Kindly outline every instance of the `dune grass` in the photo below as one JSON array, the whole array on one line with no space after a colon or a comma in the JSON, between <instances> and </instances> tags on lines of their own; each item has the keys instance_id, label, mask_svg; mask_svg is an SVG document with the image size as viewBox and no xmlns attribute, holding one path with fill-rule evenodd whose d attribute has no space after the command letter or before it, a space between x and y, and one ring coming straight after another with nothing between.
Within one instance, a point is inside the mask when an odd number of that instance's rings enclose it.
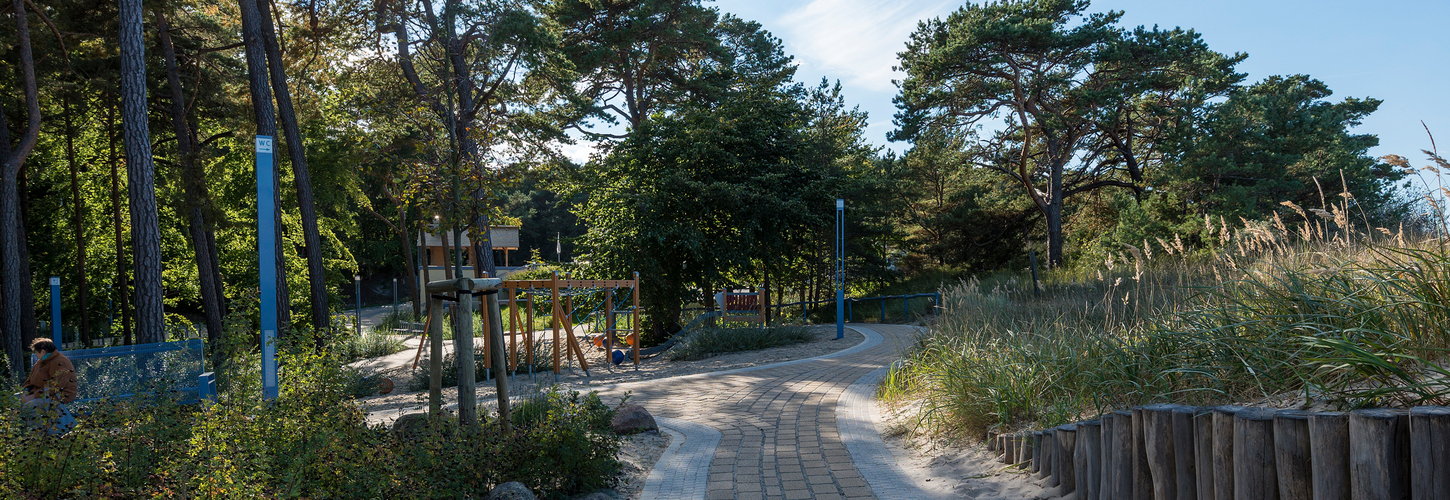
<instances>
[{"instance_id":1,"label":"dune grass","mask_svg":"<svg viewBox=\"0 0 1450 500\"><path fill-rule=\"evenodd\" d=\"M1279 221L1224 229L1226 248L1209 254L1191 252L1171 244L1131 248L1097 267L1046 273L1039 294L1033 294L1027 276L1004 275L961 282L943 289L944 311L882 385L880 394L889 400L920 402L916 429L940 435L975 436L990 426L1049 426L1153 401L1198 404L1289 401L1340 408L1450 403L1450 372L1438 365L1450 344L1450 248L1442 238L1413 238L1402 231L1355 227L1347 222L1348 203L1314 218L1309 213L1296 228Z\"/></svg>"}]
</instances>

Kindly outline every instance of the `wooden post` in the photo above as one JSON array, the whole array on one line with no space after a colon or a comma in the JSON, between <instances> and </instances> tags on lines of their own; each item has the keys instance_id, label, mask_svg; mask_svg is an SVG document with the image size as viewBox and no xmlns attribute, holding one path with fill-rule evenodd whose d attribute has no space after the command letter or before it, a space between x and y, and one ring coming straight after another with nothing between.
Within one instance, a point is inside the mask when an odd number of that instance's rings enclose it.
<instances>
[{"instance_id":1,"label":"wooden post","mask_svg":"<svg viewBox=\"0 0 1450 500\"><path fill-rule=\"evenodd\" d=\"M1148 462L1145 438L1147 424L1146 415L1142 406L1131 409L1131 422L1132 450L1131 465L1133 478L1132 487L1132 500L1152 500L1153 490L1150 467Z\"/></svg>"},{"instance_id":2,"label":"wooden post","mask_svg":"<svg viewBox=\"0 0 1450 500\"><path fill-rule=\"evenodd\" d=\"M1048 429L1043 431L1042 452L1043 462L1038 472L1037 477L1046 479L1045 486L1055 486L1056 475L1052 474L1055 466L1056 437L1054 429Z\"/></svg>"},{"instance_id":3,"label":"wooden post","mask_svg":"<svg viewBox=\"0 0 1450 500\"><path fill-rule=\"evenodd\" d=\"M1006 442L1008 438L1008 434L1001 434L996 437L997 445L997 449L1001 452L996 457L997 460L1003 463L1008 463L1007 446Z\"/></svg>"},{"instance_id":4,"label":"wooden post","mask_svg":"<svg viewBox=\"0 0 1450 500\"><path fill-rule=\"evenodd\" d=\"M1172 422L1171 427L1174 445L1176 494L1177 500L1196 500L1198 488L1197 483L1197 465L1195 451L1195 427L1193 419L1198 412L1198 408L1188 406L1176 405L1170 411L1168 415Z\"/></svg>"},{"instance_id":5,"label":"wooden post","mask_svg":"<svg viewBox=\"0 0 1450 500\"><path fill-rule=\"evenodd\" d=\"M997 443L997 439L998 435L995 431L994 428L987 431L986 437L987 451L997 451L998 448Z\"/></svg>"},{"instance_id":6,"label":"wooden post","mask_svg":"<svg viewBox=\"0 0 1450 500\"><path fill-rule=\"evenodd\" d=\"M497 293L485 294L485 317L492 319L488 324L492 325L487 334L487 341L492 347L491 352L495 366L501 367L506 366L506 360L503 348L503 336L502 321ZM511 415L509 393L507 382L508 377L501 373L495 377L495 385L497 396L497 408L499 416L501 432L507 435L511 427ZM476 402L473 407L476 412Z\"/></svg>"},{"instance_id":7,"label":"wooden post","mask_svg":"<svg viewBox=\"0 0 1450 500\"><path fill-rule=\"evenodd\" d=\"M1282 410L1275 412L1273 422L1273 436L1279 495L1280 500L1313 500L1311 448L1311 441L1309 429L1309 416L1307 412L1296 410Z\"/></svg>"},{"instance_id":8,"label":"wooden post","mask_svg":"<svg viewBox=\"0 0 1450 500\"><path fill-rule=\"evenodd\" d=\"M636 369L640 362L640 345L642 341L640 327L639 288L640 281L638 272L633 272L632 298L633 304L632 318L631 325L633 358Z\"/></svg>"},{"instance_id":9,"label":"wooden post","mask_svg":"<svg viewBox=\"0 0 1450 500\"><path fill-rule=\"evenodd\" d=\"M1108 413L1101 417L1099 448L1100 455L1099 462L1099 485L1096 490L1099 497L1105 500L1115 499L1112 478L1115 470L1113 460L1114 456L1113 451L1114 447L1115 429L1118 419L1116 414Z\"/></svg>"},{"instance_id":10,"label":"wooden post","mask_svg":"<svg viewBox=\"0 0 1450 500\"><path fill-rule=\"evenodd\" d=\"M1075 423L1056 427L1056 442L1054 471L1061 494L1073 493L1076 488L1076 471L1074 461L1075 455L1077 427Z\"/></svg>"},{"instance_id":11,"label":"wooden post","mask_svg":"<svg viewBox=\"0 0 1450 500\"><path fill-rule=\"evenodd\" d=\"M1350 500L1351 496L1350 475L1349 416L1339 412L1322 412L1309 414L1309 425L1313 497L1317 500Z\"/></svg>"},{"instance_id":12,"label":"wooden post","mask_svg":"<svg viewBox=\"0 0 1450 500\"><path fill-rule=\"evenodd\" d=\"M1195 415L1192 421L1194 428L1195 459L1197 496L1198 500L1216 500L1213 458L1214 435L1213 414L1205 411Z\"/></svg>"},{"instance_id":13,"label":"wooden post","mask_svg":"<svg viewBox=\"0 0 1450 500\"><path fill-rule=\"evenodd\" d=\"M490 342L484 341L482 348L484 358L485 380L490 376L493 367ZM492 330L489 316L484 310L480 317L480 333L486 338ZM469 331L472 332L473 323L472 317L474 306L469 307L470 312L462 316L462 321L466 323ZM468 344L472 345L472 336L470 332ZM460 295L472 292L470 291L462 291ZM487 273L482 273L483 277L487 277ZM472 298L469 303L472 304Z\"/></svg>"},{"instance_id":14,"label":"wooden post","mask_svg":"<svg viewBox=\"0 0 1450 500\"><path fill-rule=\"evenodd\" d=\"M1036 452L1035 445L1037 440L1034 432L1028 431L1019 434L1018 463L1021 465L1022 470L1029 470L1032 466Z\"/></svg>"},{"instance_id":15,"label":"wooden post","mask_svg":"<svg viewBox=\"0 0 1450 500\"><path fill-rule=\"evenodd\" d=\"M429 310L430 318L435 318L429 322L429 342L430 346L429 373L429 411L430 417L436 419L441 417L442 362L443 354L442 321L442 300L433 297L431 292L424 291L429 300Z\"/></svg>"},{"instance_id":16,"label":"wooden post","mask_svg":"<svg viewBox=\"0 0 1450 500\"><path fill-rule=\"evenodd\" d=\"M518 338L520 334L519 321L517 307L517 289L504 289L500 291L507 294L508 300L508 307L510 311L510 322L509 333L510 371L517 372L518 360Z\"/></svg>"},{"instance_id":17,"label":"wooden post","mask_svg":"<svg viewBox=\"0 0 1450 500\"><path fill-rule=\"evenodd\" d=\"M1176 500L1177 490L1176 477L1177 475L1171 413L1173 405L1157 404L1143 407L1135 412L1141 412L1143 421L1143 447L1148 467L1153 500Z\"/></svg>"},{"instance_id":18,"label":"wooden post","mask_svg":"<svg viewBox=\"0 0 1450 500\"><path fill-rule=\"evenodd\" d=\"M1349 420L1350 454L1352 498L1356 500L1397 500L1408 498L1410 494L1409 441L1408 413L1382 409L1365 409L1350 412Z\"/></svg>"},{"instance_id":19,"label":"wooden post","mask_svg":"<svg viewBox=\"0 0 1450 500\"><path fill-rule=\"evenodd\" d=\"M455 323L454 338L457 367L458 409L459 423L464 426L471 426L477 424L477 413L475 360L473 340L474 336L472 318L473 312L473 298L469 290L458 290L458 300L454 315Z\"/></svg>"},{"instance_id":20,"label":"wooden post","mask_svg":"<svg viewBox=\"0 0 1450 500\"><path fill-rule=\"evenodd\" d=\"M1109 474L1111 487L1109 498L1116 500L1132 498L1132 493L1134 485L1134 468L1132 411L1119 411L1114 413L1113 435L1110 450L1112 466Z\"/></svg>"},{"instance_id":21,"label":"wooden post","mask_svg":"<svg viewBox=\"0 0 1450 500\"><path fill-rule=\"evenodd\" d=\"M1272 410L1254 409L1238 411L1234 416L1233 460L1234 474L1234 500L1273 500L1278 498L1277 473L1274 454L1273 415Z\"/></svg>"},{"instance_id":22,"label":"wooden post","mask_svg":"<svg viewBox=\"0 0 1450 500\"><path fill-rule=\"evenodd\" d=\"M1096 500L1100 498L1099 487L1101 479L1100 470L1100 452L1101 422L1097 420L1090 420L1078 424L1074 457L1077 498L1084 500Z\"/></svg>"},{"instance_id":23,"label":"wooden post","mask_svg":"<svg viewBox=\"0 0 1450 500\"><path fill-rule=\"evenodd\" d=\"M1410 409L1411 475L1413 500L1450 500L1450 407L1428 406L1421 406Z\"/></svg>"},{"instance_id":24,"label":"wooden post","mask_svg":"<svg viewBox=\"0 0 1450 500\"><path fill-rule=\"evenodd\" d=\"M1234 445L1235 441L1234 416L1237 412L1247 408L1239 406L1219 406L1211 409L1213 426L1213 469L1215 498L1219 500L1234 500Z\"/></svg>"},{"instance_id":25,"label":"wooden post","mask_svg":"<svg viewBox=\"0 0 1450 500\"><path fill-rule=\"evenodd\" d=\"M525 354L526 364L530 367L529 372L533 374L535 342L533 329L534 323L533 319L535 303L532 295L525 296L525 323L524 327L525 333Z\"/></svg>"},{"instance_id":26,"label":"wooden post","mask_svg":"<svg viewBox=\"0 0 1450 500\"><path fill-rule=\"evenodd\" d=\"M560 302L559 291L558 272L554 271L552 274L551 290L552 294L552 305L551 324L553 331L553 340L552 344L553 356L553 370L556 376L560 373L561 366L560 337L560 319L562 308Z\"/></svg>"}]
</instances>

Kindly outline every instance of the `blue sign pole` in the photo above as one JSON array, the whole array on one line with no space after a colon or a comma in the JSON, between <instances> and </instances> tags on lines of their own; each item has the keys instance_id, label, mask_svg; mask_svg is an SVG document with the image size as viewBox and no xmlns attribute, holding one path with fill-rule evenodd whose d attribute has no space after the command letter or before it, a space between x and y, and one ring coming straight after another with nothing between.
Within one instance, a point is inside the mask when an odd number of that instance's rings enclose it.
<instances>
[{"instance_id":1,"label":"blue sign pole","mask_svg":"<svg viewBox=\"0 0 1450 500\"><path fill-rule=\"evenodd\" d=\"M270 400L277 398L278 389L276 353L277 319L277 282L275 227L274 214L276 203L274 187L273 154L273 137L258 135L255 139L256 160L258 240L261 338L262 342L262 378L264 398Z\"/></svg>"},{"instance_id":2,"label":"blue sign pole","mask_svg":"<svg viewBox=\"0 0 1450 500\"><path fill-rule=\"evenodd\" d=\"M51 309L51 323L52 337L57 349L60 349L63 344L63 334L61 328L61 318L60 277L50 277L49 281L50 287Z\"/></svg>"},{"instance_id":3,"label":"blue sign pole","mask_svg":"<svg viewBox=\"0 0 1450 500\"><path fill-rule=\"evenodd\" d=\"M845 309L843 249L844 241L844 199L836 199L837 242L837 274L836 278L837 284L836 318L837 334L837 339L844 339Z\"/></svg>"}]
</instances>

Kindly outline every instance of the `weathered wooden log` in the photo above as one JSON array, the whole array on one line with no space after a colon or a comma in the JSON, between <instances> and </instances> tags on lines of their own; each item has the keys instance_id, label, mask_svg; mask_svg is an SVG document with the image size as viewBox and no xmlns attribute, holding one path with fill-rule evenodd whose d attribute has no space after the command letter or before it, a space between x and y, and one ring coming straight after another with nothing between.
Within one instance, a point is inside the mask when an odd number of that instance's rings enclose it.
<instances>
[{"instance_id":1,"label":"weathered wooden log","mask_svg":"<svg viewBox=\"0 0 1450 500\"><path fill-rule=\"evenodd\" d=\"M1410 409L1411 455L1411 475L1413 500L1450 500L1450 407L1428 406L1421 406Z\"/></svg>"},{"instance_id":2,"label":"weathered wooden log","mask_svg":"<svg viewBox=\"0 0 1450 500\"><path fill-rule=\"evenodd\" d=\"M987 451L992 452L998 451L998 446L999 436L994 427L986 431Z\"/></svg>"},{"instance_id":3,"label":"weathered wooden log","mask_svg":"<svg viewBox=\"0 0 1450 500\"><path fill-rule=\"evenodd\" d=\"M1028 469L1030 473L1036 474L1040 469L1042 464L1042 431L1035 431L1031 433L1032 444L1031 442L1032 455L1032 459Z\"/></svg>"},{"instance_id":4,"label":"weathered wooden log","mask_svg":"<svg viewBox=\"0 0 1450 500\"><path fill-rule=\"evenodd\" d=\"M1016 438L1017 434L1006 434L1004 442L1004 450L1003 461L1008 464L1015 464L1017 461L1017 445L1018 443Z\"/></svg>"},{"instance_id":5,"label":"weathered wooden log","mask_svg":"<svg viewBox=\"0 0 1450 500\"><path fill-rule=\"evenodd\" d=\"M1195 445L1193 417L1198 413L1198 408L1187 406L1175 405L1169 414L1173 436L1175 464L1175 483L1177 487L1177 500L1197 500L1197 486Z\"/></svg>"},{"instance_id":6,"label":"weathered wooden log","mask_svg":"<svg viewBox=\"0 0 1450 500\"><path fill-rule=\"evenodd\" d=\"M1144 439L1146 430L1146 416L1142 407L1132 409L1131 425L1132 453L1131 459L1132 481L1131 497L1125 497L1134 500L1152 500L1152 485L1150 469L1147 459L1147 453Z\"/></svg>"},{"instance_id":7,"label":"weathered wooden log","mask_svg":"<svg viewBox=\"0 0 1450 500\"><path fill-rule=\"evenodd\" d=\"M1278 498L1277 474L1275 460L1273 432L1274 424L1273 411L1258 409L1247 409L1236 413L1234 419L1233 459L1234 479L1234 500L1272 500Z\"/></svg>"},{"instance_id":8,"label":"weathered wooden log","mask_svg":"<svg viewBox=\"0 0 1450 500\"><path fill-rule=\"evenodd\" d=\"M1197 486L1197 495L1199 500L1216 500L1213 459L1214 428L1213 423L1213 413L1206 411L1197 414L1193 419L1195 448L1195 458Z\"/></svg>"},{"instance_id":9,"label":"weathered wooden log","mask_svg":"<svg viewBox=\"0 0 1450 500\"><path fill-rule=\"evenodd\" d=\"M1347 414L1335 412L1310 413L1309 422L1313 498L1317 500L1350 500L1351 496L1349 450L1349 418Z\"/></svg>"},{"instance_id":10,"label":"weathered wooden log","mask_svg":"<svg viewBox=\"0 0 1450 500\"><path fill-rule=\"evenodd\" d=\"M1152 499L1157 500L1176 500L1177 491L1176 480L1176 465L1171 414L1174 405L1157 404L1141 407L1143 422L1143 440L1152 491Z\"/></svg>"},{"instance_id":11,"label":"weathered wooden log","mask_svg":"<svg viewBox=\"0 0 1450 500\"><path fill-rule=\"evenodd\" d=\"M1132 498L1134 476L1133 471L1133 461L1132 412L1128 411L1119 411L1114 413L1114 424L1111 453L1112 457L1112 468L1109 472L1111 488L1104 490L1111 493L1110 498L1115 500Z\"/></svg>"},{"instance_id":12,"label":"weathered wooden log","mask_svg":"<svg viewBox=\"0 0 1450 500\"><path fill-rule=\"evenodd\" d=\"M1382 409L1367 409L1351 411L1349 419L1351 482L1351 498L1358 500L1398 500L1410 498L1409 435L1409 424L1408 413Z\"/></svg>"},{"instance_id":13,"label":"weathered wooden log","mask_svg":"<svg viewBox=\"0 0 1450 500\"><path fill-rule=\"evenodd\" d=\"M1054 475L1057 479L1055 482L1062 494L1074 492L1076 487L1076 483L1074 462L1077 428L1076 424L1068 424L1057 427L1055 431L1055 440L1056 446L1055 453Z\"/></svg>"},{"instance_id":14,"label":"weathered wooden log","mask_svg":"<svg viewBox=\"0 0 1450 500\"><path fill-rule=\"evenodd\" d=\"M1020 434L1019 449L1019 458L1018 462L1023 470L1030 470L1035 452L1035 433L1030 431L1025 431Z\"/></svg>"},{"instance_id":15,"label":"weathered wooden log","mask_svg":"<svg viewBox=\"0 0 1450 500\"><path fill-rule=\"evenodd\" d=\"M1281 410L1274 413L1273 426L1275 461L1280 500L1313 500L1311 440L1309 430L1308 412L1296 410Z\"/></svg>"},{"instance_id":16,"label":"weathered wooden log","mask_svg":"<svg viewBox=\"0 0 1450 500\"><path fill-rule=\"evenodd\" d=\"M1078 429L1076 433L1075 460L1075 471L1077 499L1082 500L1097 500L1101 497L1099 489L1101 480L1100 461L1101 454L1100 450L1101 420L1089 420L1078 424Z\"/></svg>"},{"instance_id":17,"label":"weathered wooden log","mask_svg":"<svg viewBox=\"0 0 1450 500\"><path fill-rule=\"evenodd\" d=\"M1113 453L1115 434L1115 428L1118 417L1114 412L1101 416L1099 448L1100 453L1099 466L1099 476L1100 484L1096 491L1099 497L1105 500L1114 499L1112 486L1113 462Z\"/></svg>"},{"instance_id":18,"label":"weathered wooden log","mask_svg":"<svg viewBox=\"0 0 1450 500\"><path fill-rule=\"evenodd\" d=\"M1233 500L1234 496L1234 414L1247 408L1239 406L1219 406L1211 409L1213 426L1213 470L1215 498L1219 500Z\"/></svg>"},{"instance_id":19,"label":"weathered wooden log","mask_svg":"<svg viewBox=\"0 0 1450 500\"><path fill-rule=\"evenodd\" d=\"M1052 473L1055 460L1055 432L1051 428L1043 431L1041 448L1043 459L1042 464L1038 472L1037 477L1047 479L1046 485L1051 486L1056 485L1052 482L1055 477Z\"/></svg>"}]
</instances>

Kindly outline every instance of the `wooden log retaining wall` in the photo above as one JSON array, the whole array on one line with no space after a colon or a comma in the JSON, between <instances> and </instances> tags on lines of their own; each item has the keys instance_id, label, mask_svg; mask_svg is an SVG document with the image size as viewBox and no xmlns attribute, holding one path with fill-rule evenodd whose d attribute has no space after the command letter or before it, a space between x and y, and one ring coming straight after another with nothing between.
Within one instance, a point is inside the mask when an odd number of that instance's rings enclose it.
<instances>
[{"instance_id":1,"label":"wooden log retaining wall","mask_svg":"<svg viewBox=\"0 0 1450 500\"><path fill-rule=\"evenodd\" d=\"M1143 499L1148 500L1282 500L1319 499L1450 500L1450 407L1423 406L1407 410L1371 409L1342 412L1312 412L1224 406L1208 408L1173 405L1152 405L1107 414L1095 419L1045 430L989 435L989 449L1000 453L999 459L1032 473L1062 494L1074 492L1079 500Z\"/></svg>"}]
</instances>

